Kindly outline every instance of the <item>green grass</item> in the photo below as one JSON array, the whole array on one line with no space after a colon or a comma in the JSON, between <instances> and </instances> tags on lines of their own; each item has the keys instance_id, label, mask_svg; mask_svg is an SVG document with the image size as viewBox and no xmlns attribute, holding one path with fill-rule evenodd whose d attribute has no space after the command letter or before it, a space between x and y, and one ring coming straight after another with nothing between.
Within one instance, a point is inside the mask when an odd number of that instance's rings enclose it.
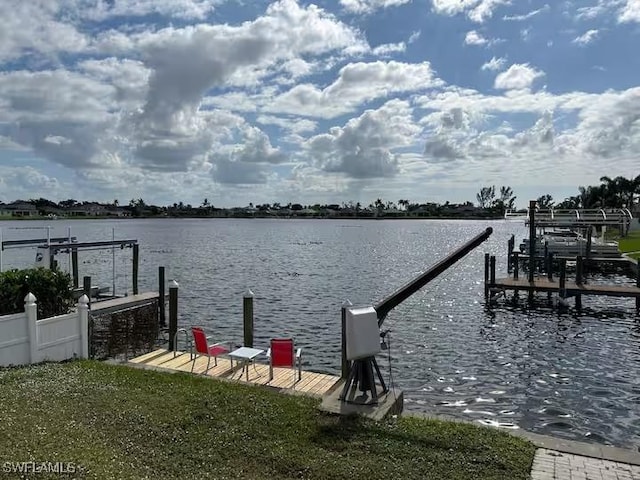
<instances>
[{"instance_id":1,"label":"green grass","mask_svg":"<svg viewBox=\"0 0 640 480\"><path fill-rule=\"evenodd\" d=\"M380 423L352 417L348 418L325 415L317 409L317 400L273 392L266 389L195 377L187 374L171 374L87 361L47 364L15 369L0 369L0 461L30 461L73 462L78 466L81 478L114 479L160 478L165 479L214 478L423 479L527 479L535 450L532 444L494 429L465 424L404 417Z\"/></svg>"},{"instance_id":2,"label":"green grass","mask_svg":"<svg viewBox=\"0 0 640 480\"><path fill-rule=\"evenodd\" d=\"M619 251L624 253L625 252L635 252L640 251L640 231L630 232L627 236L618 240Z\"/></svg>"}]
</instances>

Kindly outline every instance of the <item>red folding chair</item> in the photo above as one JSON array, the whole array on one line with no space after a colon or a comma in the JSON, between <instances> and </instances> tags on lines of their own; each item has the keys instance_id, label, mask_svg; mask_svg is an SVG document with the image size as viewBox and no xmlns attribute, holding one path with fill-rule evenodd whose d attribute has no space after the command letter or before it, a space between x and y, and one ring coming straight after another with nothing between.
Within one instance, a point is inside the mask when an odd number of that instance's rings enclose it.
<instances>
[{"instance_id":1,"label":"red folding chair","mask_svg":"<svg viewBox=\"0 0 640 480\"><path fill-rule=\"evenodd\" d=\"M296 383L296 365L297 363L298 382L301 378L301 357L302 349L298 348L296 352L294 345L294 340L290 338L284 338L280 339L271 339L270 343L270 347L267 352L270 364L269 369L269 381L273 380L273 368L276 367L292 368L294 376L294 383Z\"/></svg>"},{"instance_id":2,"label":"red folding chair","mask_svg":"<svg viewBox=\"0 0 640 480\"><path fill-rule=\"evenodd\" d=\"M217 357L221 355L227 355L232 349L231 342L226 345L222 342L209 345L208 340L213 337L205 335L204 330L200 327L191 327L195 348L195 354L191 370L193 372L196 360L199 355L208 357L207 367L203 374L208 373L211 358L214 357L214 366L217 366Z\"/></svg>"}]
</instances>

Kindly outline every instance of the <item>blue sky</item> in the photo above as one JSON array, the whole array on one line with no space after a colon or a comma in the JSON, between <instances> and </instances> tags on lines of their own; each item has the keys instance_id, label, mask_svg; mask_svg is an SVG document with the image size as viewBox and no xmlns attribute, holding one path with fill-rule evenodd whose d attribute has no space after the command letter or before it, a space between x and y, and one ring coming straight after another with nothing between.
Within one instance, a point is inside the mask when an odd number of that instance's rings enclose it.
<instances>
[{"instance_id":1,"label":"blue sky","mask_svg":"<svg viewBox=\"0 0 640 480\"><path fill-rule=\"evenodd\" d=\"M522 207L531 198L550 192L558 201L577 192L577 186L597 183L601 176L640 175L640 58L631 46L640 44L640 0L593 0L556 2L503 0L345 0L337 1L133 0L11 0L0 3L3 29L0 33L0 201L38 197L126 202L133 197L162 205L180 201L199 205L206 196L213 205L226 206L268 202L303 203L410 199L414 202L474 201L482 185L511 185Z\"/></svg>"}]
</instances>

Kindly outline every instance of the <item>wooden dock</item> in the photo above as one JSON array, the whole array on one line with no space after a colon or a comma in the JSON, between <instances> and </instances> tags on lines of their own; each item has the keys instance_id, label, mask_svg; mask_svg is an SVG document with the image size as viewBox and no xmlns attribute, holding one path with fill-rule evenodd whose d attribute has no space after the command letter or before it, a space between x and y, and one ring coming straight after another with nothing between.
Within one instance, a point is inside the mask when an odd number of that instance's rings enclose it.
<instances>
[{"instance_id":1,"label":"wooden dock","mask_svg":"<svg viewBox=\"0 0 640 480\"><path fill-rule=\"evenodd\" d=\"M302 371L301 380L297 380L297 370L295 376L291 368L274 368L274 379L269 382L269 366L261 363L255 363L248 365L249 379L247 383L246 371L234 362L232 369L229 359L220 357L214 367L213 358L206 376L240 383L266 386L285 393L298 394L314 397L322 397L334 390L340 380L340 377L311 371ZM195 361L195 365L188 352L178 352L174 353L165 349L158 349L130 360L129 363L183 372L190 372L193 364L193 373L202 375L207 365L207 358L198 356Z\"/></svg>"},{"instance_id":2,"label":"wooden dock","mask_svg":"<svg viewBox=\"0 0 640 480\"><path fill-rule=\"evenodd\" d=\"M593 295L640 298L640 288L633 286L604 285L590 284L579 284L566 282L564 286L564 297L568 297L578 295ZM562 293L562 288L560 282L546 279L547 278L536 278L532 283L527 279L502 278L489 285L490 290L520 290L528 292L535 292Z\"/></svg>"}]
</instances>

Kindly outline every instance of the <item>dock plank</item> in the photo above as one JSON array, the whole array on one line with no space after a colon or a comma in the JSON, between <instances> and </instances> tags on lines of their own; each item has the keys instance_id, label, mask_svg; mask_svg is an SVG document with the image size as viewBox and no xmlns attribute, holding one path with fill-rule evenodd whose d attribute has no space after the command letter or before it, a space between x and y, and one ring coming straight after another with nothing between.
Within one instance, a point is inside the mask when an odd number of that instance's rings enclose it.
<instances>
[{"instance_id":1,"label":"dock plank","mask_svg":"<svg viewBox=\"0 0 640 480\"><path fill-rule=\"evenodd\" d=\"M640 288L633 286L585 284L579 285L574 283L568 282L564 286L567 294L597 295L621 297L640 297ZM547 279L541 278L535 279L532 283L525 278L520 279L506 278L501 279L497 279L494 284L490 285L490 288L495 288L502 289L547 292L557 292L561 289L558 281L550 281Z\"/></svg>"},{"instance_id":2,"label":"dock plank","mask_svg":"<svg viewBox=\"0 0 640 480\"><path fill-rule=\"evenodd\" d=\"M218 358L218 365L214 367L212 362L206 376L214 378L224 378L235 382L266 386L284 392L296 392L301 394L315 397L324 395L339 381L339 377L322 373L309 371L303 371L301 380L294 379L294 371L289 368L274 368L273 380L269 381L269 366L261 363L249 364L249 381L246 380L246 373L235 361L232 369L230 360L226 358ZM176 356L172 353L163 349L158 349L128 361L133 364L141 364L169 369L184 372L190 372L193 364L193 374L203 374L207 364L207 358L199 356L195 361L195 365L191 360L188 352L176 352Z\"/></svg>"}]
</instances>

